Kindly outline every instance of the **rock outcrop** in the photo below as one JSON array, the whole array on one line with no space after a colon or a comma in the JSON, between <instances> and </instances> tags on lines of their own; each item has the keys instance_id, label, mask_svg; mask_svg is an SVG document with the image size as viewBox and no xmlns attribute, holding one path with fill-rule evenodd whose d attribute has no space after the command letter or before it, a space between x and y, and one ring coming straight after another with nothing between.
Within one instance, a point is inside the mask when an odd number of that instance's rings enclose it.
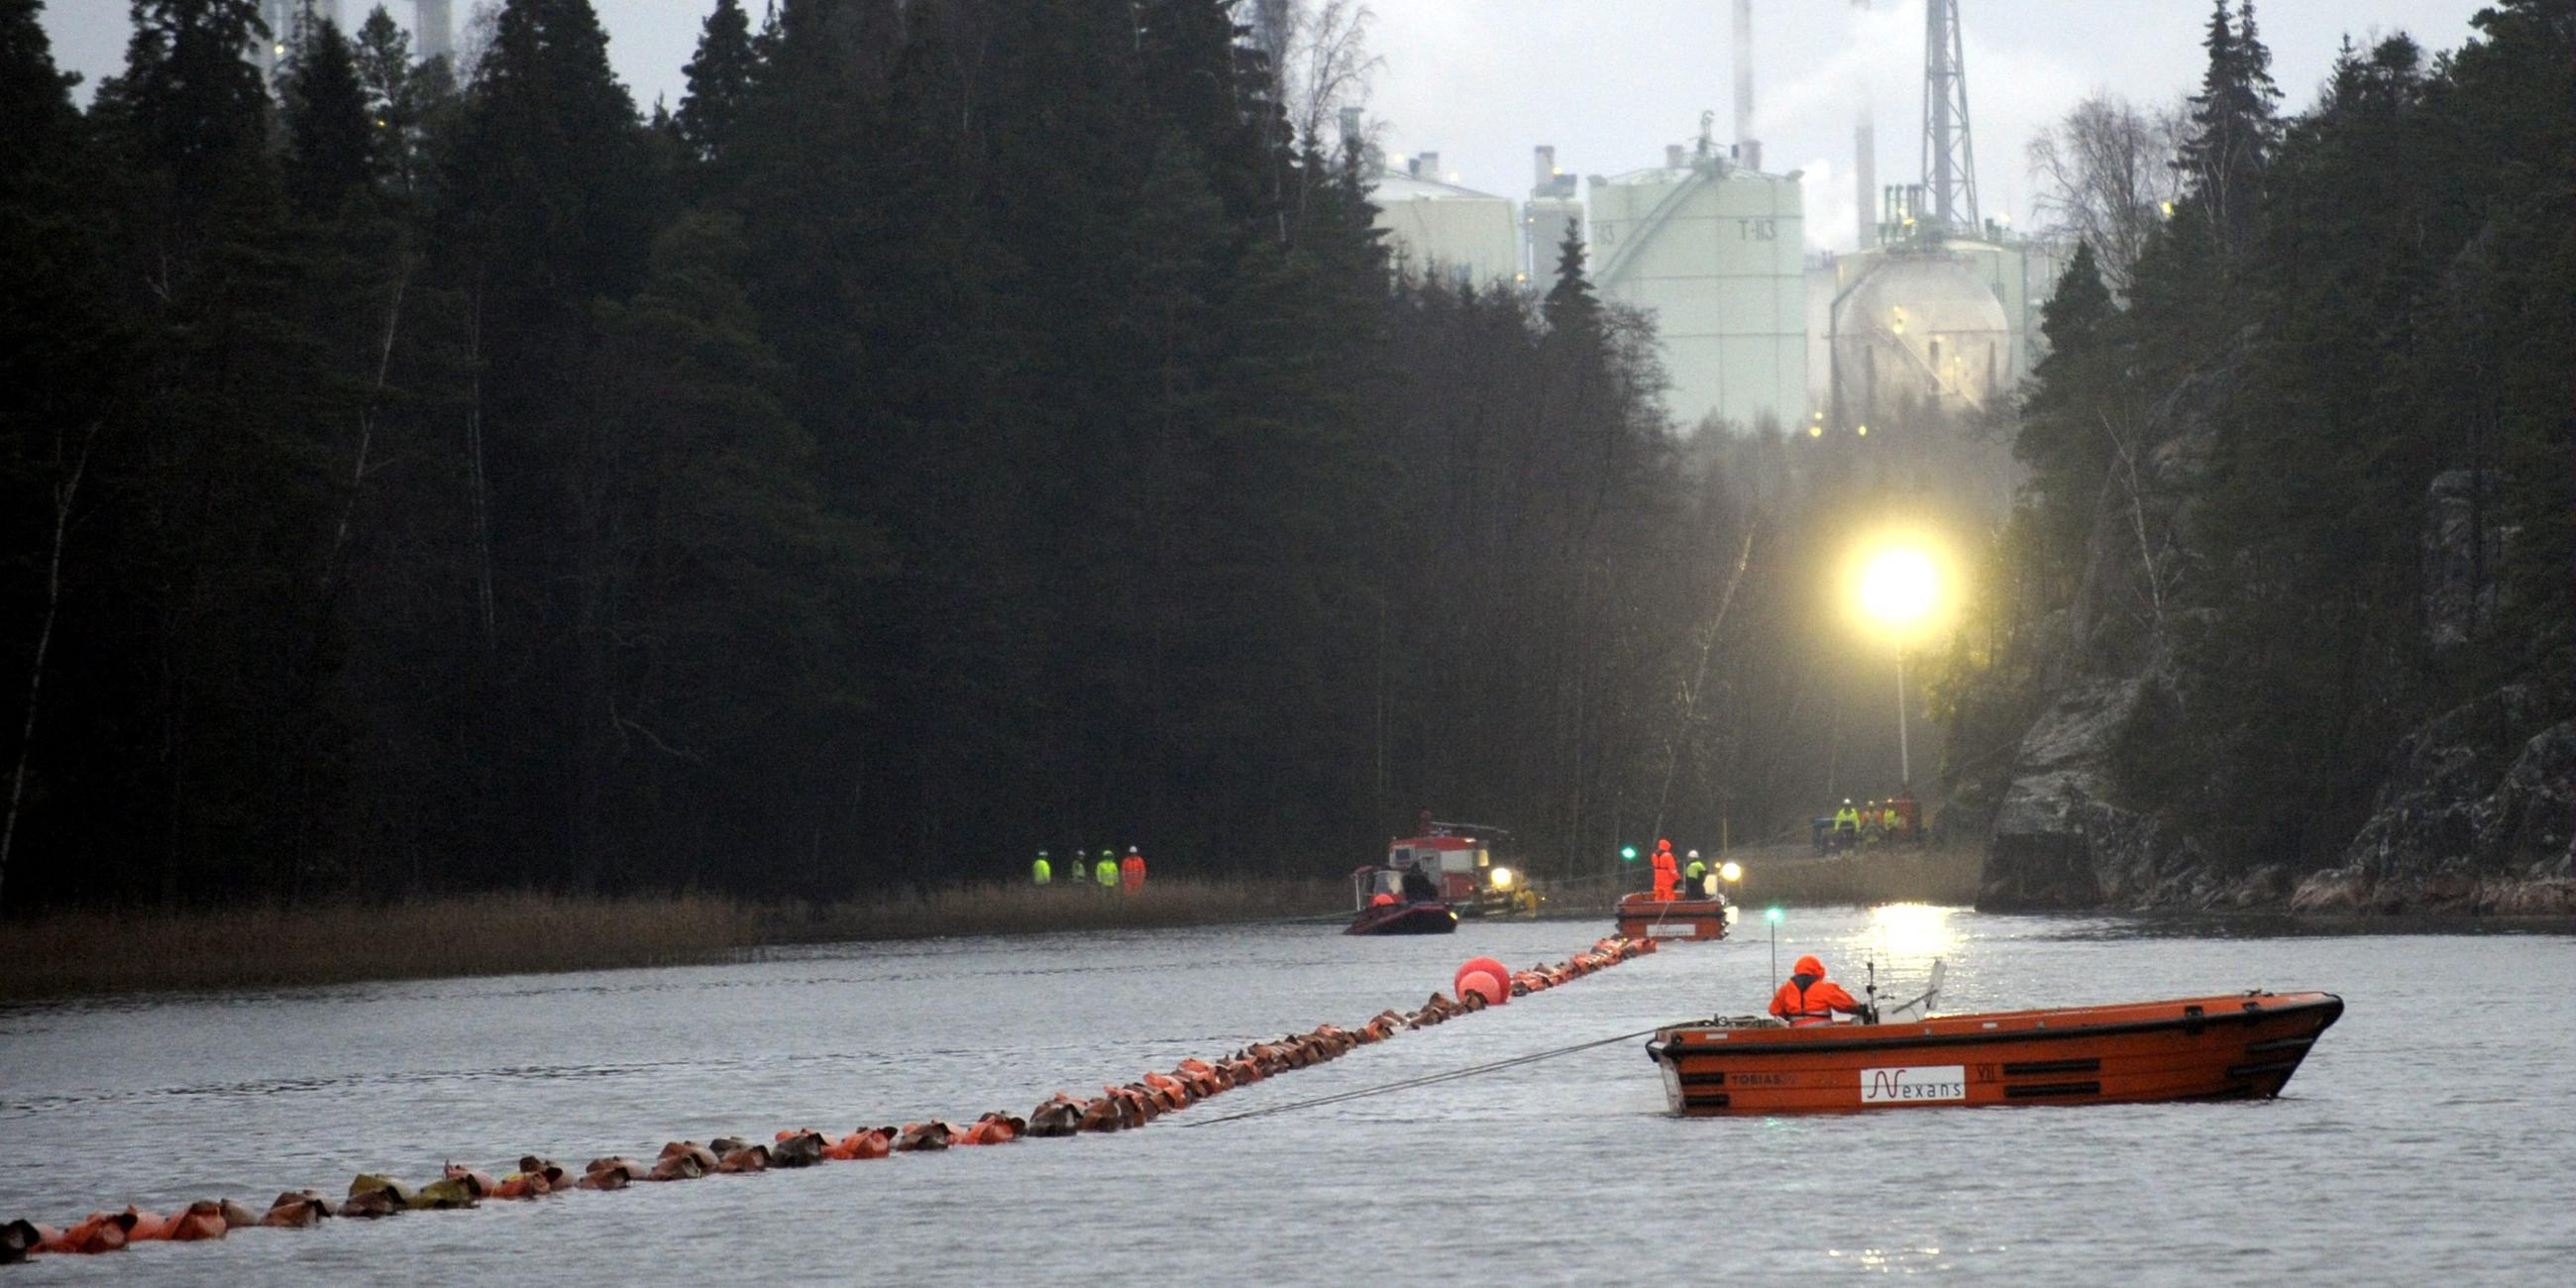
<instances>
[{"instance_id":1,"label":"rock outcrop","mask_svg":"<svg viewBox=\"0 0 2576 1288\"><path fill-rule=\"evenodd\" d=\"M2506 764L2494 749L2512 745L2497 734L2544 718L2527 687L2514 686L2454 710L2415 731L2400 749L2397 769L2381 790L2373 815L2346 849L2341 865L2306 877L2289 900L2293 911L2343 914L2410 911L2460 912L2493 915L2576 915L2576 721L2561 721L2524 740Z\"/></svg>"},{"instance_id":2,"label":"rock outcrop","mask_svg":"<svg viewBox=\"0 0 2576 1288\"><path fill-rule=\"evenodd\" d=\"M2132 477L2116 471L2105 487L2087 565L2070 609L2051 624L2056 644L2040 685L2045 704L2022 738L1998 792L1985 784L1976 816L1991 810L1979 906L1992 909L2282 908L2321 916L2420 912L2492 915L2576 915L2571 833L2576 833L2576 728L2564 679L2507 686L2423 724L2395 746L2371 816L2330 868L2218 864L2195 831L2208 825L2159 801L2123 799L2118 771L2123 745L2144 721L2194 701L2173 663L2174 631L2190 614L2189 582L2214 573L2194 559L2195 498L2213 452L2216 430L2190 409L2222 399L2224 375L2184 390L2162 412L2174 430ZM2488 570L2516 535L2483 522L2477 479L2457 470L2437 477L2427 492L2422 543L2426 644L2439 653L2478 647L2499 603ZM2204 770L2169 766L2176 781Z\"/></svg>"}]
</instances>

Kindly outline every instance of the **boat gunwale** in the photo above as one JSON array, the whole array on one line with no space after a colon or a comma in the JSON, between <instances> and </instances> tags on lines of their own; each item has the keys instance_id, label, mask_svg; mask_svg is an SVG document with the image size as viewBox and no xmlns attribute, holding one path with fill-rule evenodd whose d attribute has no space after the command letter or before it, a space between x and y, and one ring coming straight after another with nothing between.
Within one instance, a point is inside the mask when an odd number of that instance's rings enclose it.
<instances>
[{"instance_id":1,"label":"boat gunwale","mask_svg":"<svg viewBox=\"0 0 2576 1288\"><path fill-rule=\"evenodd\" d=\"M1699 1056L1712 1057L1796 1055L1827 1052L1958 1046L2041 1041L2052 1042L2179 1029L2199 1030L2226 1024L2247 1024L2331 1007L2328 1025L2340 1016L2345 1004L2338 994L2320 992L2304 1000L2240 1010L2056 1028L2026 1028L1958 1033L1841 1037L1822 1040L1792 1039L1784 1035L1820 1031L1838 1033L1851 1027L1899 1027L1895 1026L1853 1026L1734 1029L1727 1032L1773 1035L1754 1042L1677 1043L1671 1035L1686 1030L1710 1031L1709 1026L1684 1024L1661 1030L1647 1044L1650 1056L1660 1062ZM1933 1021L1984 1019L1982 1015L1970 1014ZM2040 1015L2057 1013L2048 1010L2001 1014ZM2114 1009L2104 1008L2062 1008L2068 1010ZM1901 1027L1914 1028L1919 1022L1910 1022ZM2195 1003L2206 999L2176 999Z\"/></svg>"}]
</instances>

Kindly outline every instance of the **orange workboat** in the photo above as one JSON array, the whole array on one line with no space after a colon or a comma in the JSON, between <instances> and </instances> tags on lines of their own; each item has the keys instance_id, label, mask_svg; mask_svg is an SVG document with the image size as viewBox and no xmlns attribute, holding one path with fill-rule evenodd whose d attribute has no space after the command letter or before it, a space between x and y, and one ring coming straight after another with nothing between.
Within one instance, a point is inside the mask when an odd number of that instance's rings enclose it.
<instances>
[{"instance_id":1,"label":"orange workboat","mask_svg":"<svg viewBox=\"0 0 2576 1288\"><path fill-rule=\"evenodd\" d=\"M1655 938L1707 941L1722 940L1736 918L1735 907L1720 894L1697 898L1656 899L1652 892L1633 892L1621 898L1614 912L1614 929L1620 937L1635 940Z\"/></svg>"},{"instance_id":2,"label":"orange workboat","mask_svg":"<svg viewBox=\"0 0 2576 1288\"><path fill-rule=\"evenodd\" d=\"M2276 1097L2321 1033L2341 1016L2344 1002L2330 992L2250 993L2112 1005L1930 1017L1893 1022L1785 1026L1766 1018L1715 1020L1661 1029L1646 1050L1660 1067L1673 1111L1683 1115L1782 1114L1969 1105L2078 1104Z\"/></svg>"}]
</instances>

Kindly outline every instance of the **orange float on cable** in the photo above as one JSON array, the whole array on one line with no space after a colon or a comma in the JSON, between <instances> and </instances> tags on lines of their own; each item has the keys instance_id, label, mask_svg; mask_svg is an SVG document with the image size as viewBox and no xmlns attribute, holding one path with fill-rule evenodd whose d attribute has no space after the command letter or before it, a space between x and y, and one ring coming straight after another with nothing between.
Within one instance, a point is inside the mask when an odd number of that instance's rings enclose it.
<instances>
[{"instance_id":1,"label":"orange float on cable","mask_svg":"<svg viewBox=\"0 0 2576 1288\"><path fill-rule=\"evenodd\" d=\"M1486 993L1486 1001L1490 1005L1508 1001L1510 995L1507 982L1512 978L1512 972L1500 962L1490 957L1480 957L1464 962L1453 978L1453 993L1463 994L1466 990L1465 982L1471 974L1480 972L1488 976L1500 988L1501 996Z\"/></svg>"}]
</instances>

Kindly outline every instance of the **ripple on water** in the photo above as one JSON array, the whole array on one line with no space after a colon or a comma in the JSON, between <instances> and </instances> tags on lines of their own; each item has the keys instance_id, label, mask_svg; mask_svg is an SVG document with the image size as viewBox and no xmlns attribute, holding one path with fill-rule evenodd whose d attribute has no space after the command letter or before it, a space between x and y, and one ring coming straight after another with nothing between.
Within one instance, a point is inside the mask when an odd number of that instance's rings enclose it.
<instances>
[{"instance_id":1,"label":"ripple on water","mask_svg":"<svg viewBox=\"0 0 2576 1288\"><path fill-rule=\"evenodd\" d=\"M1139 1132L555 1200L127 1253L133 1270L181 1282L324 1283L688 1277L921 1283L1092 1282L1225 1276L1340 1284L1365 1269L1410 1282L1587 1282L1645 1272L1684 1253L1727 1277L1943 1273L2025 1281L2402 1283L2539 1277L2576 1252L2561 1205L2576 1160L2573 1003L2497 999L2493 981L2564 979L2568 935L2316 935L2170 921L1819 910L1794 915L1780 947L1821 953L1849 980L1873 957L1896 988L1949 960L1948 1010L2017 1007L2265 987L2328 987L2350 1004L2281 1101L2260 1104L1994 1110L1812 1119L1680 1120L1666 1116L1654 1070L1628 1042L1496 1075L1194 1130L1187 1114ZM1454 938L1360 941L1309 926L814 947L735 964L22 1008L0 1015L0 1214L62 1219L94 1207L341 1186L359 1169L426 1176L447 1158L491 1166L532 1150L572 1161L689 1138L1009 1110L1282 1033L1417 1004L1471 954L1522 964L1567 956L1597 932L1590 924L1468 926ZM1765 943L1681 946L1534 998L1233 1093L1199 1115L1332 1095L1696 1015L1757 1010L1772 985ZM12 1269L28 1284L87 1276L63 1261Z\"/></svg>"}]
</instances>

